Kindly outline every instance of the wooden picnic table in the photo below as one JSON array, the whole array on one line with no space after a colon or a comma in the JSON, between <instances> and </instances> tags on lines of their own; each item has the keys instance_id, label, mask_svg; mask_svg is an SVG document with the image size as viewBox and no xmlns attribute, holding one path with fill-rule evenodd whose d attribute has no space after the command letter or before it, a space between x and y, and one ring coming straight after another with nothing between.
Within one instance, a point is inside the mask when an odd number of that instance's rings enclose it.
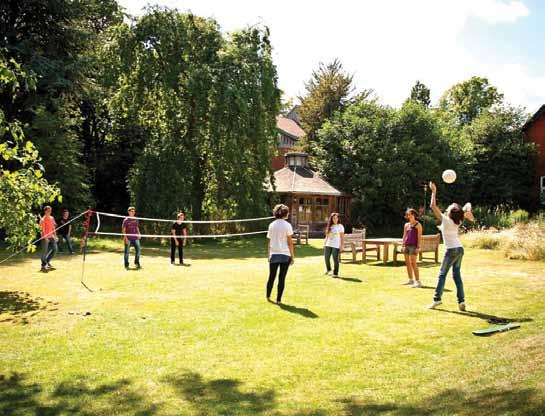
<instances>
[{"instance_id":1,"label":"wooden picnic table","mask_svg":"<svg viewBox=\"0 0 545 416\"><path fill-rule=\"evenodd\" d=\"M363 245L364 251L367 244L375 246L383 246L383 254L382 258L385 265L389 259L389 246L396 244L402 244L402 238L374 238L370 239L363 239Z\"/></svg>"}]
</instances>

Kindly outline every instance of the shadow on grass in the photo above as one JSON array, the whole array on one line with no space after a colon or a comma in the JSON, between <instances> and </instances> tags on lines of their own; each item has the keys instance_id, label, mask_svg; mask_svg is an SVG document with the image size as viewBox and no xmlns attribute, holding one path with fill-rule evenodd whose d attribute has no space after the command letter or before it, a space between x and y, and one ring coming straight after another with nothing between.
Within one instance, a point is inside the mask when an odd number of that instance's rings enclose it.
<instances>
[{"instance_id":1,"label":"shadow on grass","mask_svg":"<svg viewBox=\"0 0 545 416\"><path fill-rule=\"evenodd\" d=\"M389 261L385 264L382 260L380 261L371 261L373 262L368 261L366 264L370 266L377 267L388 267L399 268L401 267L404 268L406 263L398 261L397 263L392 262L394 261ZM418 265L419 269L422 268L424 269L436 267L440 266L440 263L430 262L419 262Z\"/></svg>"},{"instance_id":2,"label":"shadow on grass","mask_svg":"<svg viewBox=\"0 0 545 416\"><path fill-rule=\"evenodd\" d=\"M318 318L318 315L306 308L302 308L292 305L290 305L282 303L282 304L278 305L281 309L291 313L297 314L302 316L306 318L311 318L313 319Z\"/></svg>"},{"instance_id":3,"label":"shadow on grass","mask_svg":"<svg viewBox=\"0 0 545 416\"><path fill-rule=\"evenodd\" d=\"M242 239L241 238L234 240L221 239L202 242L197 242L184 247L184 258L200 260L207 259L236 259L263 258L265 262L267 259L267 240L264 238L254 238ZM157 257L164 257L166 262L170 260L170 243L162 244L155 242L149 242L143 239L142 244L142 256ZM104 251L122 253L123 249L123 245L121 241L117 241L108 240L103 243L98 239L89 244L87 255L93 255L98 254ZM323 249L315 247L311 245L295 245L295 257L304 257L319 256L323 254Z\"/></svg>"},{"instance_id":4,"label":"shadow on grass","mask_svg":"<svg viewBox=\"0 0 545 416\"><path fill-rule=\"evenodd\" d=\"M437 288L434 286L429 286L423 285L419 288L422 289L434 290ZM445 288L444 287L443 292L452 292L452 290Z\"/></svg>"},{"instance_id":5,"label":"shadow on grass","mask_svg":"<svg viewBox=\"0 0 545 416\"><path fill-rule=\"evenodd\" d=\"M180 375L170 376L163 380L172 386L178 395L186 401L189 402L199 415L248 415L271 414L276 406L276 395L275 391L271 389L254 391L244 391L240 388L244 385L241 381L234 379L218 379L206 380L200 374L192 372L188 372Z\"/></svg>"},{"instance_id":6,"label":"shadow on grass","mask_svg":"<svg viewBox=\"0 0 545 416\"><path fill-rule=\"evenodd\" d=\"M520 389L512 387L508 389L488 388L469 393L456 389L447 389L435 395L417 399L415 403L397 402L377 402L351 397L336 400L337 405L342 408L335 411L320 409L301 410L294 413L285 413L277 410L278 402L276 390L246 387L242 381L229 378L207 379L197 373L188 371L178 374L170 374L157 382L173 389L174 398L148 395L131 380L125 378L105 383L96 383L82 375L47 386L28 380L25 374L13 373L9 375L0 375L0 415L19 415L28 414L54 416L67 415L95 416L110 414L150 415L172 413L173 400L187 408L177 408L177 414L216 415L227 415L250 416L256 415L303 416L351 415L372 416L385 415L396 416L483 415L516 414L522 416L536 416L545 414L545 402L541 393L532 388Z\"/></svg>"},{"instance_id":7,"label":"shadow on grass","mask_svg":"<svg viewBox=\"0 0 545 416\"><path fill-rule=\"evenodd\" d=\"M538 398L538 391L534 389L506 389L486 388L474 394L469 394L463 391L455 389L449 389L415 404L395 403L377 403L361 401L354 398L338 400L344 407L344 414L350 415L373 416L380 415L401 416L470 415L484 415L516 414L520 416L540 416L545 414L545 401Z\"/></svg>"},{"instance_id":8,"label":"shadow on grass","mask_svg":"<svg viewBox=\"0 0 545 416\"><path fill-rule=\"evenodd\" d=\"M14 373L8 376L0 375L0 415L20 415L27 414L52 416L69 414L90 416L94 415L117 414L150 415L155 414L158 408L155 404L148 403L146 398L135 389L129 380L123 379L110 383L101 384L97 386L91 386L84 376L80 376L74 381L62 381L55 387L51 393L45 393L50 387L44 388L40 384L27 381L24 374Z\"/></svg>"},{"instance_id":9,"label":"shadow on grass","mask_svg":"<svg viewBox=\"0 0 545 416\"><path fill-rule=\"evenodd\" d=\"M491 324L501 324L525 322L531 322L534 320L531 318L521 318L514 317L510 318L493 315L469 310L463 311L449 310L441 308L435 308L434 310L442 312L455 314L469 317L478 318L486 321Z\"/></svg>"},{"instance_id":10,"label":"shadow on grass","mask_svg":"<svg viewBox=\"0 0 545 416\"><path fill-rule=\"evenodd\" d=\"M0 323L5 322L11 322L25 325L29 323L29 320L40 312L47 311L55 311L57 303L45 301L41 298L33 298L29 293L13 291L0 291L0 316L8 315L5 317L0 318Z\"/></svg>"},{"instance_id":11,"label":"shadow on grass","mask_svg":"<svg viewBox=\"0 0 545 416\"><path fill-rule=\"evenodd\" d=\"M357 283L362 283L362 280L357 278L345 277L338 276L340 277L336 278L336 279L344 281L352 282Z\"/></svg>"}]
</instances>

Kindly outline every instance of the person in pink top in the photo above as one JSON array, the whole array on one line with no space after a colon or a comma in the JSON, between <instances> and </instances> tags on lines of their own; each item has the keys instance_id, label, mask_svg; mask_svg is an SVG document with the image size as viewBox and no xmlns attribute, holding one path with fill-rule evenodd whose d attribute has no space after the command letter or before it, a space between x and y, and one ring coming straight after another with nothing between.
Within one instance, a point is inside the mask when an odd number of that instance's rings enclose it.
<instances>
[{"instance_id":1,"label":"person in pink top","mask_svg":"<svg viewBox=\"0 0 545 416\"><path fill-rule=\"evenodd\" d=\"M41 269L42 272L47 272L54 269L50 262L57 251L57 244L56 223L54 219L51 215L52 210L51 206L45 206L44 211L44 216L40 220L40 227L42 242Z\"/></svg>"}]
</instances>

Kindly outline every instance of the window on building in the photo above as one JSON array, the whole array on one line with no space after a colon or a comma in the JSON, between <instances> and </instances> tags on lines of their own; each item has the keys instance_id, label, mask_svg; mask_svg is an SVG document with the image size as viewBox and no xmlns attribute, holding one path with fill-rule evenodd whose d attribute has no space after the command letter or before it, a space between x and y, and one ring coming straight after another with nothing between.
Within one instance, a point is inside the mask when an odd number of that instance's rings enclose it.
<instances>
[{"instance_id":1,"label":"window on building","mask_svg":"<svg viewBox=\"0 0 545 416\"><path fill-rule=\"evenodd\" d=\"M342 215L340 216L344 216L346 212L346 202L344 198L340 197L338 200L338 212Z\"/></svg>"},{"instance_id":2,"label":"window on building","mask_svg":"<svg viewBox=\"0 0 545 416\"><path fill-rule=\"evenodd\" d=\"M310 198L300 198L299 201L299 210L298 208L299 216L299 222L312 222L312 199Z\"/></svg>"},{"instance_id":3,"label":"window on building","mask_svg":"<svg viewBox=\"0 0 545 416\"><path fill-rule=\"evenodd\" d=\"M316 198L315 211L314 221L319 222L326 222L328 218L329 212L329 198L325 197L318 197L320 198Z\"/></svg>"}]
</instances>

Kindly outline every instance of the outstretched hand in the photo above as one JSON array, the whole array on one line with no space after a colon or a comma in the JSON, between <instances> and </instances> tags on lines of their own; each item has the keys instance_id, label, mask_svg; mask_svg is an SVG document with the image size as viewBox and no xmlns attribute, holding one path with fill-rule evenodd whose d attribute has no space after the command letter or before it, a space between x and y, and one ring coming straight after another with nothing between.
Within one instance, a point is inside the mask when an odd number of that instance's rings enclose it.
<instances>
[{"instance_id":1,"label":"outstretched hand","mask_svg":"<svg viewBox=\"0 0 545 416\"><path fill-rule=\"evenodd\" d=\"M437 188L434 182L432 181L430 181L429 184L430 190L431 188L432 193L437 193Z\"/></svg>"}]
</instances>

